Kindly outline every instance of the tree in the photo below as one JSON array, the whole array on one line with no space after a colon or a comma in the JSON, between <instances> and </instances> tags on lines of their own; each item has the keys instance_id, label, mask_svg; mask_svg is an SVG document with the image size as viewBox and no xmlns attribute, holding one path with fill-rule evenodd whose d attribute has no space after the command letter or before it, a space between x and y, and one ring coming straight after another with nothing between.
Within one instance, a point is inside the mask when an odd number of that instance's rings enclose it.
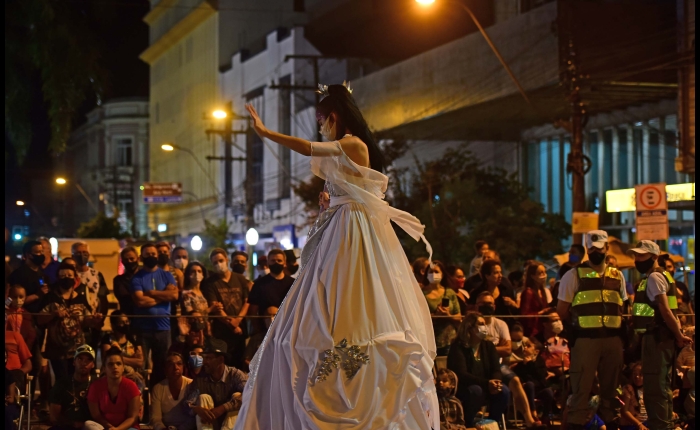
<instances>
[{"instance_id":1,"label":"tree","mask_svg":"<svg viewBox=\"0 0 700 430\"><path fill-rule=\"evenodd\" d=\"M51 129L49 149L55 152L63 151L73 126L77 111L88 98L95 98L98 104L104 81L105 72L99 63L100 56L95 37L89 26L90 15L86 9L100 7L91 3L69 4L48 0L7 0L5 5L5 132L12 142L18 162L22 163L30 144L32 136L32 126L30 115L33 88L39 81Z\"/></svg>"},{"instance_id":2,"label":"tree","mask_svg":"<svg viewBox=\"0 0 700 430\"><path fill-rule=\"evenodd\" d=\"M80 238L113 238L120 239L129 236L126 232L122 231L121 226L116 217L107 217L104 212L100 212L90 221L82 223L81 224L77 231L77 236Z\"/></svg>"}]
</instances>

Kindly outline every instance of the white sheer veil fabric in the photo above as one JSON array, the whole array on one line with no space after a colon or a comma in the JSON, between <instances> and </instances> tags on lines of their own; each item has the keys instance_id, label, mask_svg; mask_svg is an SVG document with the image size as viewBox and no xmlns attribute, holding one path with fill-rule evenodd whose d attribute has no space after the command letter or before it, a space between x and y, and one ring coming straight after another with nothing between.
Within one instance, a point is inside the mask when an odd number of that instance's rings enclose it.
<instances>
[{"instance_id":1,"label":"white sheer veil fabric","mask_svg":"<svg viewBox=\"0 0 700 430\"><path fill-rule=\"evenodd\" d=\"M389 206L383 199L389 178L379 172L357 165L343 151L339 142L312 143L311 169L314 174L325 180L331 193L331 208L319 216L302 253L302 265L299 275L280 308L261 346L250 364L250 376L243 394L243 402L235 429L439 429L439 410L432 373L436 347L429 310L421 290L413 276L410 264L390 223L394 221L417 240L423 238L424 226L412 215ZM345 341L370 359L349 377L343 367L348 357L346 348L337 348ZM320 380L327 351L339 354L338 368L331 368L325 379Z\"/></svg>"}]
</instances>

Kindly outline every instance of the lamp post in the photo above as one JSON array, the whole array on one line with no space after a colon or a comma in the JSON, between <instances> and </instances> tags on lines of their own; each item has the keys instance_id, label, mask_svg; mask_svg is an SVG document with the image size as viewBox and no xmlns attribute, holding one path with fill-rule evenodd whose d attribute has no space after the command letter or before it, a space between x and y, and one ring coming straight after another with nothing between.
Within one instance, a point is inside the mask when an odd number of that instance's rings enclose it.
<instances>
[{"instance_id":1,"label":"lamp post","mask_svg":"<svg viewBox=\"0 0 700 430\"><path fill-rule=\"evenodd\" d=\"M170 152L176 150L184 152L190 155L194 159L196 163L208 179L217 199L217 201L220 194L216 185L213 179L205 169L199 160L193 152L187 148L181 147L171 143L165 143L160 146L163 151Z\"/></svg>"},{"instance_id":2,"label":"lamp post","mask_svg":"<svg viewBox=\"0 0 700 430\"><path fill-rule=\"evenodd\" d=\"M78 190L83 196L89 204L93 210L97 213L99 213L99 210L92 200L82 187L76 181L74 184ZM68 182L65 178L61 177L57 177L55 180L56 184L61 185L66 185Z\"/></svg>"}]
</instances>

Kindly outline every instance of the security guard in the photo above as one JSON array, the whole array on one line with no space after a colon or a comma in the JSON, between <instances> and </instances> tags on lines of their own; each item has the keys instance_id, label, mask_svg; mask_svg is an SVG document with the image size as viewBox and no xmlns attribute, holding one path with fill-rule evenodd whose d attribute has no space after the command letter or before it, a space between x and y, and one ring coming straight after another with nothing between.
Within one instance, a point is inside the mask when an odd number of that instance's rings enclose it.
<instances>
[{"instance_id":1,"label":"security guard","mask_svg":"<svg viewBox=\"0 0 700 430\"><path fill-rule=\"evenodd\" d=\"M607 232L600 230L594 230L585 235L588 260L573 270L568 271L561 279L558 300L557 311L563 320L570 319L572 325L575 342L571 352L570 378L572 389L572 399L568 419L570 426L575 430L582 429L587 422L590 395L597 375L600 386L600 403L599 414L606 423L611 423L616 418L620 402L616 400L619 375L623 366L622 317L623 302L627 299L624 276L617 268L606 266L605 259L609 249Z\"/></svg>"},{"instance_id":2,"label":"security guard","mask_svg":"<svg viewBox=\"0 0 700 430\"><path fill-rule=\"evenodd\" d=\"M659 246L650 240L643 240L627 252L634 255L636 269L645 276L638 287L632 313L635 330L639 333L643 333L642 346L642 357L644 380L644 401L648 417L648 428L652 430L674 429L673 419L671 379L675 352L674 341L681 348L692 341L683 334L677 316L676 287L672 276L659 267L657 260L660 254Z\"/></svg>"}]
</instances>

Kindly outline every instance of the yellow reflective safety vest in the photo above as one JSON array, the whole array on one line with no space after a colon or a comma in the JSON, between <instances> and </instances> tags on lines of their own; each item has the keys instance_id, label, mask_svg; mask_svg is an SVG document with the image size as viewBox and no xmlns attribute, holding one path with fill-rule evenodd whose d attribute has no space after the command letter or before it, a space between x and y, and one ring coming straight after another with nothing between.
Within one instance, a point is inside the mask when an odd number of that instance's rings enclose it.
<instances>
[{"instance_id":1,"label":"yellow reflective safety vest","mask_svg":"<svg viewBox=\"0 0 700 430\"><path fill-rule=\"evenodd\" d=\"M578 281L578 289L571 304L572 322L577 332L583 333L588 330L611 329L619 329L622 324L622 309L623 302L620 292L623 281L622 273L614 267L607 267L602 276L588 265L588 263L584 263L576 269Z\"/></svg>"},{"instance_id":2,"label":"yellow reflective safety vest","mask_svg":"<svg viewBox=\"0 0 700 430\"><path fill-rule=\"evenodd\" d=\"M634 329L638 333L643 333L654 330L661 327L666 327L666 324L661 315L657 310L658 306L655 301L651 301L646 293L648 276L644 276L637 289L634 303L632 309L632 316ZM669 287L666 294L669 306L675 316L678 308L676 293L676 284L671 274L660 268L656 268L653 272L662 273L668 283Z\"/></svg>"}]
</instances>

